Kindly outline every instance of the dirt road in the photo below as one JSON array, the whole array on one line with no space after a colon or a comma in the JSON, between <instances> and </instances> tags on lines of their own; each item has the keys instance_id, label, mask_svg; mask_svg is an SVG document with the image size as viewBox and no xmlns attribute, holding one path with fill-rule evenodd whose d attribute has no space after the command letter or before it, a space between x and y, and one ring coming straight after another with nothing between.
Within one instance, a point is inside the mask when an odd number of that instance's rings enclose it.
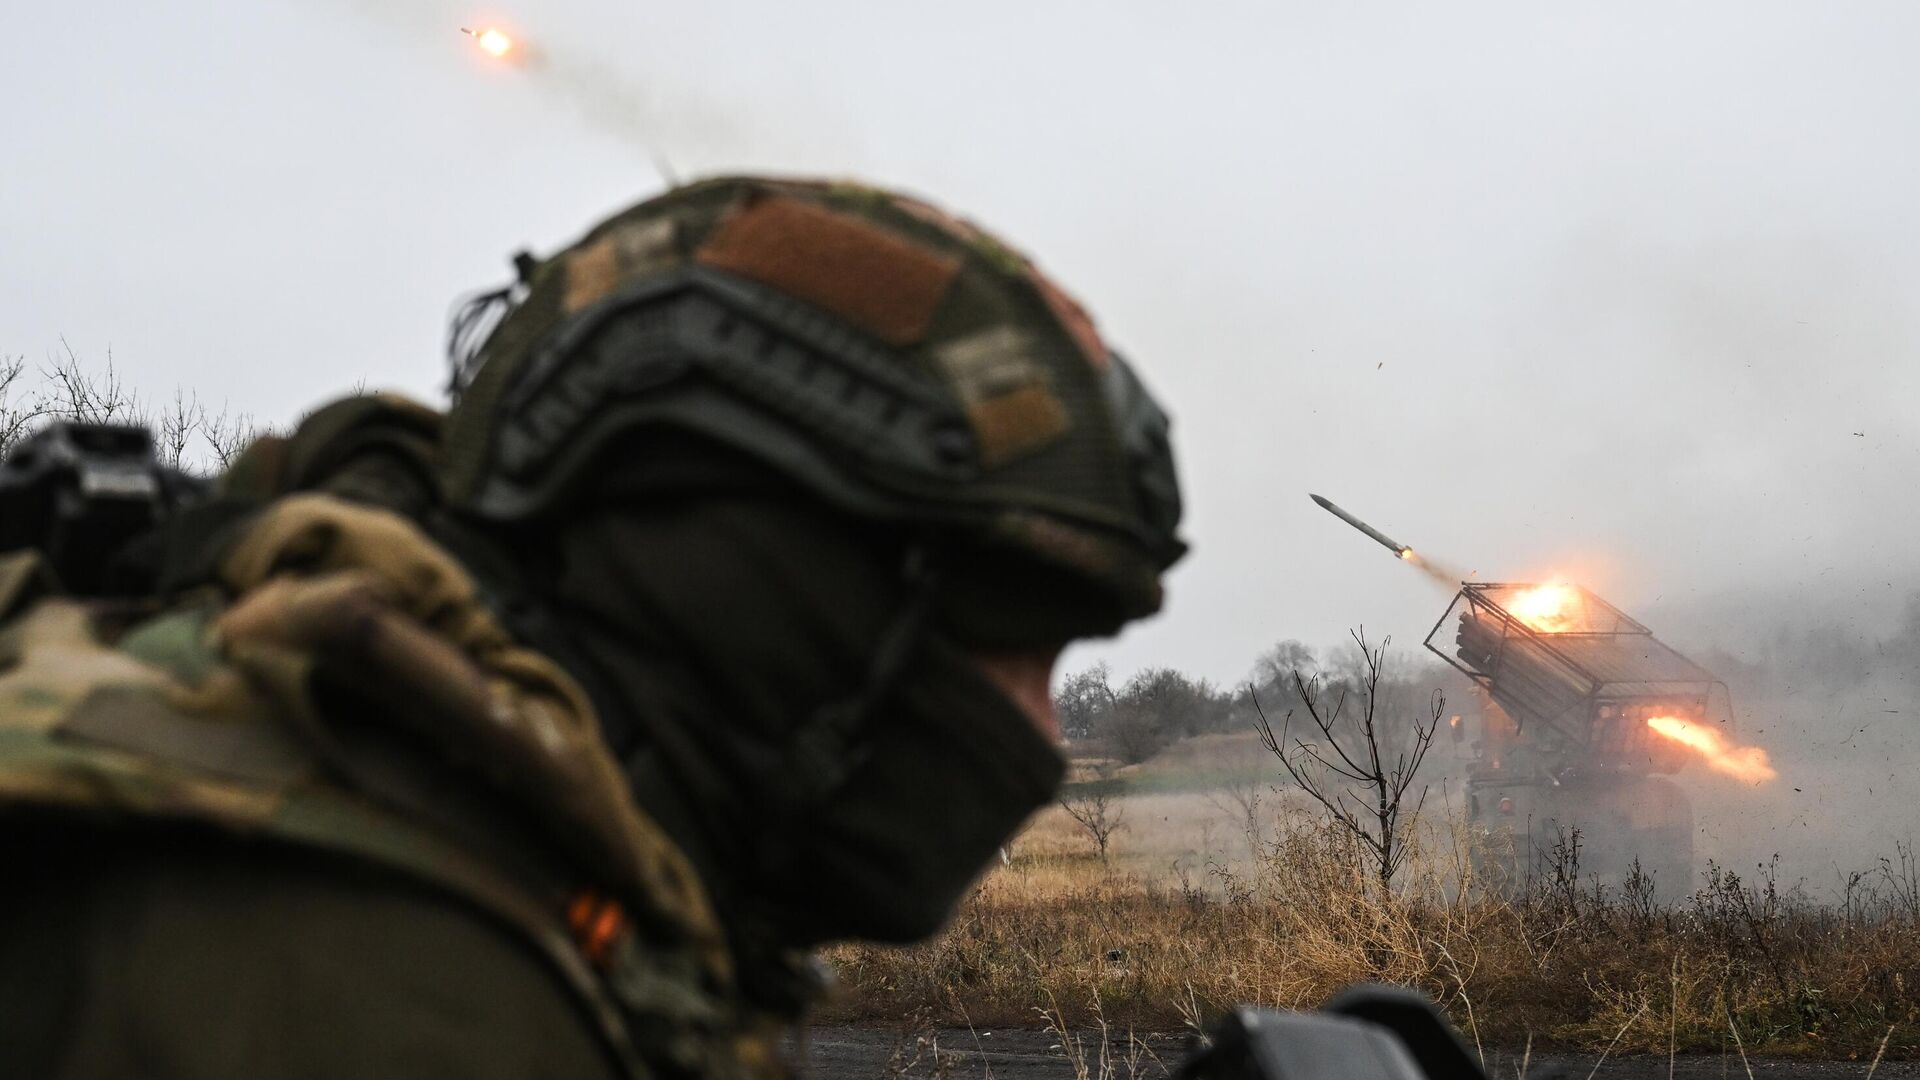
<instances>
[{"instance_id":1,"label":"dirt road","mask_svg":"<svg viewBox=\"0 0 1920 1080\"><path fill-rule=\"evenodd\" d=\"M1071 1051L1052 1033L1027 1030L992 1030L938 1029L907 1035L892 1030L860 1027L827 1026L811 1028L797 1058L807 1063L805 1076L819 1080L944 1077L953 1080L1116 1080L1145 1080L1164 1076L1185 1055L1179 1038L1153 1037L1130 1049L1127 1039L1118 1039L1106 1048L1107 1071L1102 1070L1099 1040L1083 1041L1078 1050L1086 1072L1078 1071ZM1747 1072L1738 1056L1682 1056L1670 1064L1666 1058L1637 1056L1607 1059L1595 1070L1596 1057L1588 1056L1537 1056L1527 1063L1526 1080L1587 1080L1665 1080L1746 1080ZM1836 1080L1867 1077L1867 1062L1820 1062L1756 1059L1749 1062L1755 1080ZM1881 1063L1874 1080L1920 1080L1920 1062ZM1488 1052L1487 1063L1492 1077L1515 1078L1521 1063L1519 1054Z\"/></svg>"}]
</instances>

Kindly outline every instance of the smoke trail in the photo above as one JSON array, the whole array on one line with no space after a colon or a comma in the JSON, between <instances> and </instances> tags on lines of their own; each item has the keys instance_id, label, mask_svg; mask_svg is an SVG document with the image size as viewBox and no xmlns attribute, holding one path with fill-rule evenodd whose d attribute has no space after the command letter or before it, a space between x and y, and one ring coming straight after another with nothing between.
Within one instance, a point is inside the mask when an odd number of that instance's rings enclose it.
<instances>
[{"instance_id":1,"label":"smoke trail","mask_svg":"<svg viewBox=\"0 0 1920 1080\"><path fill-rule=\"evenodd\" d=\"M1440 562L1418 552L1410 550L1403 560L1417 569L1434 582L1451 591L1470 578L1472 573L1462 573L1455 567L1449 564Z\"/></svg>"},{"instance_id":2,"label":"smoke trail","mask_svg":"<svg viewBox=\"0 0 1920 1080\"><path fill-rule=\"evenodd\" d=\"M327 4L444 48L479 48L475 41L460 37L457 31L497 29L514 38L514 47L500 58L487 57L485 62L507 66L541 97L572 112L580 121L645 153L666 182L674 183L682 166L738 165L781 155L781 151L801 146L791 125L780 127L751 121L742 109L726 107L696 89L639 79L593 51L539 31L531 21L511 17L492 22L478 14L471 3L452 0L412 0L406 3L377 0L327 0ZM817 147L823 134L810 122L807 143Z\"/></svg>"},{"instance_id":3,"label":"smoke trail","mask_svg":"<svg viewBox=\"0 0 1920 1080\"><path fill-rule=\"evenodd\" d=\"M670 104L663 96L599 57L548 42L527 45L514 65L537 92L572 111L583 122L644 152L669 185L678 181L674 160L705 159L739 151L765 140L753 138L735 114L706 101L678 96Z\"/></svg>"}]
</instances>

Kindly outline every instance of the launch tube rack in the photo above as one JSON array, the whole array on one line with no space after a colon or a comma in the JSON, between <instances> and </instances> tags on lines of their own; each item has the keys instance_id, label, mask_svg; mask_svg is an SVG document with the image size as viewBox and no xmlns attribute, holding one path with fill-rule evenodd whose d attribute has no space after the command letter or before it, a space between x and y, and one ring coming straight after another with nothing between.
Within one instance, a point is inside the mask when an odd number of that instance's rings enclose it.
<instances>
[{"instance_id":1,"label":"launch tube rack","mask_svg":"<svg viewBox=\"0 0 1920 1080\"><path fill-rule=\"evenodd\" d=\"M1651 716L1670 715L1697 722L1721 719L1731 715L1725 683L1654 636L1648 628L1582 586L1527 583L1465 583L1426 638L1426 647L1479 685L1521 730L1536 724L1550 729L1568 749L1581 751L1586 769L1673 773L1691 759L1684 747L1653 735L1645 722ZM1525 591L1543 588L1568 589L1575 600L1565 628L1544 631L1531 626L1511 609ZM1459 619L1451 651L1436 643L1456 612Z\"/></svg>"}]
</instances>

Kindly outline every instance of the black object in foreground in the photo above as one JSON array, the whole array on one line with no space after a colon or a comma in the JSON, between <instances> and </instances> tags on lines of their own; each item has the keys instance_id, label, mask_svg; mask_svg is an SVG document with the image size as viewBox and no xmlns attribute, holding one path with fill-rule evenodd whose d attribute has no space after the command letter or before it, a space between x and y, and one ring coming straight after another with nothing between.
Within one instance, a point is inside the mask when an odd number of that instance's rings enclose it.
<instances>
[{"instance_id":1,"label":"black object in foreground","mask_svg":"<svg viewBox=\"0 0 1920 1080\"><path fill-rule=\"evenodd\" d=\"M1484 1075L1433 1005L1419 994L1394 986L1357 986L1340 993L1321 1013L1309 1014L1238 1008L1210 1035L1209 1045L1181 1067L1178 1080L1484 1080Z\"/></svg>"},{"instance_id":2,"label":"black object in foreground","mask_svg":"<svg viewBox=\"0 0 1920 1080\"><path fill-rule=\"evenodd\" d=\"M13 446L0 466L0 552L38 548L66 591L92 596L104 585L110 560L127 542L162 521L180 505L204 494L208 484L158 462L152 433L143 426L55 421Z\"/></svg>"}]
</instances>

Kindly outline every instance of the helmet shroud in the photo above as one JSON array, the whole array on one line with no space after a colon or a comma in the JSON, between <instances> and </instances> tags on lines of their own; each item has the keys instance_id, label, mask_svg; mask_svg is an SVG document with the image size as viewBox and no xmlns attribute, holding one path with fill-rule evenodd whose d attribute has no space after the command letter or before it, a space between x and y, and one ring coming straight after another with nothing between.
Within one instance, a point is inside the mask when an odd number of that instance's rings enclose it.
<instances>
[{"instance_id":1,"label":"helmet shroud","mask_svg":"<svg viewBox=\"0 0 1920 1080\"><path fill-rule=\"evenodd\" d=\"M449 421L447 487L455 507L500 524L531 523L560 514L610 450L649 429L679 429L747 454L848 513L933 534L959 553L961 576L1065 590L1085 612L1073 632L1109 632L1161 605L1160 574L1185 551L1175 532L1181 510L1164 415L1125 362L1106 346L1081 308L1022 256L980 229L909 197L861 186L725 177L683 187L620 212L550 259L525 263L512 308L472 354L454 357L457 400Z\"/></svg>"}]
</instances>

